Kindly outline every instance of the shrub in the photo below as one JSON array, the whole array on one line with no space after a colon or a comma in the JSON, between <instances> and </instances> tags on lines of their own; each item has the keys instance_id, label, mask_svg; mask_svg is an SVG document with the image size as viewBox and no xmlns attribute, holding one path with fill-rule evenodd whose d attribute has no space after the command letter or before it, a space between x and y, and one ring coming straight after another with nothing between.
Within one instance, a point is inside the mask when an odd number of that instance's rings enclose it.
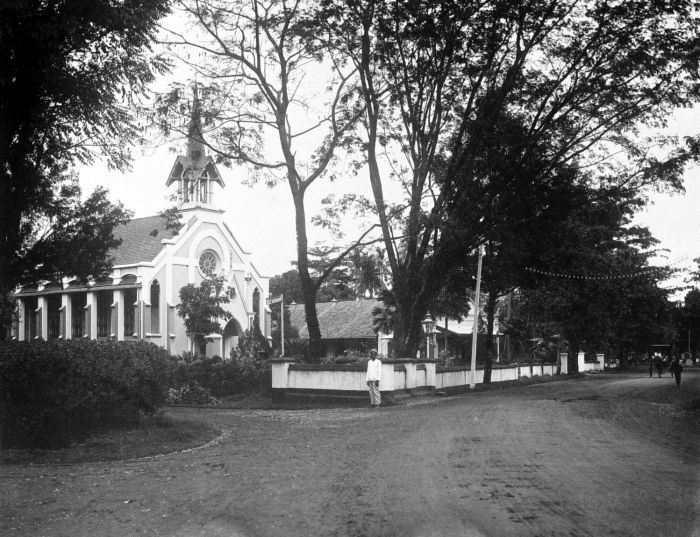
<instances>
[{"instance_id":1,"label":"shrub","mask_svg":"<svg viewBox=\"0 0 700 537\"><path fill-rule=\"evenodd\" d=\"M195 380L178 388L170 388L165 402L172 404L210 405L217 405L221 403L212 396L208 390L200 386Z\"/></svg>"},{"instance_id":2,"label":"shrub","mask_svg":"<svg viewBox=\"0 0 700 537\"><path fill-rule=\"evenodd\" d=\"M0 419L3 447L16 446L39 447L63 447L85 438L94 432L136 422L141 412L152 412L164 401L171 367L167 352L150 343L134 342L112 342L68 340L26 342L0 342Z\"/></svg>"},{"instance_id":3,"label":"shrub","mask_svg":"<svg viewBox=\"0 0 700 537\"><path fill-rule=\"evenodd\" d=\"M220 397L232 395L258 393L268 393L271 389L271 369L269 361L264 352L254 346L249 346L244 353L240 348L233 351L229 360L224 361L218 356L197 359L189 364L181 359L176 362L172 372L171 386L174 390L172 402L186 403L177 398L176 394L183 390L191 390L195 392L199 390L204 390L216 397ZM195 404L209 404L203 401Z\"/></svg>"}]
</instances>

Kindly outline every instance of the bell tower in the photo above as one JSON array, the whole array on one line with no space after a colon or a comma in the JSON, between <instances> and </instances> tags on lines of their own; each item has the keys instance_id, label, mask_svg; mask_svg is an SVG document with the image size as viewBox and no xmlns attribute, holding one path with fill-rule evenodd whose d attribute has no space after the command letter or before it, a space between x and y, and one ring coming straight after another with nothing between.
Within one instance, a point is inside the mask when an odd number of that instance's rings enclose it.
<instances>
[{"instance_id":1,"label":"bell tower","mask_svg":"<svg viewBox=\"0 0 700 537\"><path fill-rule=\"evenodd\" d=\"M225 187L224 181L218 171L215 163L211 156L206 156L206 146L203 135L201 116L201 108L198 96L198 87L194 86L190 118L187 131L187 138L185 155L177 156L166 183L168 187L174 183L177 184L177 203L180 210L190 209L199 207L214 208L214 185L218 184L221 188Z\"/></svg>"}]
</instances>

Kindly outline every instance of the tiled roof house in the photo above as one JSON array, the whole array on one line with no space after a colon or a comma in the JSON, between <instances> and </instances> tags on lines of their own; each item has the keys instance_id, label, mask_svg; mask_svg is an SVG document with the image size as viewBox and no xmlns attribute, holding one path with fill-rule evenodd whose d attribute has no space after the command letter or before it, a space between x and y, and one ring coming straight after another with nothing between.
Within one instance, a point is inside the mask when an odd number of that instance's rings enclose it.
<instances>
[{"instance_id":1,"label":"tiled roof house","mask_svg":"<svg viewBox=\"0 0 700 537\"><path fill-rule=\"evenodd\" d=\"M330 357L339 356L349 350L357 350L365 352L371 349L380 351L384 334L377 334L373 328L373 309L381 305L379 301L368 299L361 300L321 302L316 304L317 315L322 336L325 346L326 355ZM309 336L306 321L304 305L292 303L288 306L290 315L290 324L299 332L299 339L307 340Z\"/></svg>"}]
</instances>

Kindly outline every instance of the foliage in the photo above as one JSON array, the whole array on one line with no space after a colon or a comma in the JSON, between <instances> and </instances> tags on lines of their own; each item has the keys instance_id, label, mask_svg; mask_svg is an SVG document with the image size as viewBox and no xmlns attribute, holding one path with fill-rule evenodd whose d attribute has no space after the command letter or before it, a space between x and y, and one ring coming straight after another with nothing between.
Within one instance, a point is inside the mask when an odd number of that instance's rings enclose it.
<instances>
[{"instance_id":1,"label":"foliage","mask_svg":"<svg viewBox=\"0 0 700 537\"><path fill-rule=\"evenodd\" d=\"M284 295L285 304L289 304L293 302L298 303L302 302L303 298L297 272L296 269L291 269L280 275L276 275L270 278L269 287L269 293L271 297L276 297L282 295Z\"/></svg>"},{"instance_id":2,"label":"foliage","mask_svg":"<svg viewBox=\"0 0 700 537\"><path fill-rule=\"evenodd\" d=\"M192 340L195 353L201 352L205 344L206 336L213 333L221 334L223 330L218 319L229 321L233 316L221 306L227 304L235 297L235 290L230 287L225 288L225 281L223 277L204 278L198 287L193 284L188 284L179 290L180 303L176 307L177 313L183 320L187 334Z\"/></svg>"},{"instance_id":3,"label":"foliage","mask_svg":"<svg viewBox=\"0 0 700 537\"><path fill-rule=\"evenodd\" d=\"M668 299L668 291L660 288L657 283L669 273L667 269L650 267L645 263L648 256L618 242L613 249L610 243L603 248L604 241L599 241L595 263L581 263L579 259L572 265L559 267L559 273L543 275L537 284L529 289L522 289L513 295L511 316L500 320L513 345L526 352L539 342L566 340L571 366L576 363L574 358L580 349L588 352L604 352L623 361L630 352L646 352L651 344L674 339L671 322L672 307ZM590 254L583 257L590 260Z\"/></svg>"},{"instance_id":4,"label":"foliage","mask_svg":"<svg viewBox=\"0 0 700 537\"><path fill-rule=\"evenodd\" d=\"M177 206L173 206L159 212L157 215L164 219L165 223L165 229L172 232L175 234L179 232L185 224L182 221L183 217L182 213Z\"/></svg>"},{"instance_id":5,"label":"foliage","mask_svg":"<svg viewBox=\"0 0 700 537\"><path fill-rule=\"evenodd\" d=\"M168 0L155 0L151 2L114 2L110 0L12 1L0 6L0 170L0 300L4 300L15 287L26 280L54 279L66 274L99 276L105 269L108 249L115 246L111 231L128 216L121 206L107 203L104 190L98 190L82 203L76 180L69 170L73 162L89 163L99 154L106 156L112 166L122 169L129 163L129 141L138 139L139 132L131 116L139 98L145 94L147 84L166 68L166 63L151 53L150 45L156 32L158 20L168 12Z\"/></svg>"},{"instance_id":6,"label":"foliage","mask_svg":"<svg viewBox=\"0 0 700 537\"><path fill-rule=\"evenodd\" d=\"M206 402L207 398L212 396L219 397L242 394L259 393L268 393L271 388L271 369L269 358L271 351L267 342L261 335L247 331L239 338L239 346L232 350L230 359L224 360L218 356L196 359L190 362L180 358L173 371L171 383L172 389L171 395L174 402L197 404L211 404Z\"/></svg>"},{"instance_id":7,"label":"foliage","mask_svg":"<svg viewBox=\"0 0 700 537\"><path fill-rule=\"evenodd\" d=\"M265 337L261 333L258 325L254 324L253 330L246 330L239 338L238 347L231 349L231 358L236 358L247 357L259 359L266 359L270 357L271 353L271 348Z\"/></svg>"},{"instance_id":8,"label":"foliage","mask_svg":"<svg viewBox=\"0 0 700 537\"><path fill-rule=\"evenodd\" d=\"M700 289L691 289L686 295L682 305L674 311L676 327L679 337L679 348L685 352L689 352L692 356L697 356L700 351Z\"/></svg>"},{"instance_id":9,"label":"foliage","mask_svg":"<svg viewBox=\"0 0 700 537\"><path fill-rule=\"evenodd\" d=\"M295 211L294 223L297 239L297 269L310 338L309 353L317 361L321 355L321 335L315 307L317 290L331 271L313 277L309 269L306 194L313 185L324 179L333 179L332 169L337 148L346 142L360 114L356 109L352 83L353 69L336 62L327 62L319 45L306 39L307 29L301 24L308 6L303 3L287 4L283 2L204 0L194 2L183 0L177 3L197 26L198 32L186 36L179 30L171 30L170 43L198 54L198 61L191 64L196 73L201 90L203 115L209 147L223 164L242 163L248 166L253 182L263 175L268 185L287 184ZM176 84L158 100L156 109L163 132L181 131L181 98L185 93L181 84ZM352 245L335 258L338 263L352 249ZM304 83L313 70L314 84ZM312 106L318 111L318 115L308 113ZM360 244L367 232L354 242Z\"/></svg>"},{"instance_id":10,"label":"foliage","mask_svg":"<svg viewBox=\"0 0 700 537\"><path fill-rule=\"evenodd\" d=\"M696 79L699 51L695 29L697 10L691 0L669 3L534 2L475 1L381 2L374 0L327 1L311 23L317 40L332 45L335 60L349 62L358 70L364 115L362 139L356 146L367 166L392 277L396 317L394 336L397 351L412 354L419 342L420 322L450 270L464 265L464 254L488 240L489 216L508 215L501 203L517 180L528 180L528 164L533 155L545 156L543 171L573 167L592 171L581 179L591 185L609 186L633 193L645 188L680 188L683 167L698 154L698 140L640 139L638 125L663 126L671 109L696 104L699 97ZM482 143L502 140L498 127L505 117L517 122L526 136L510 146L507 159L482 158L499 152L483 152ZM386 204L383 195L387 182L395 178L407 192L402 206ZM459 202L463 194L472 194L471 200L479 200L476 212L464 211ZM552 185L552 174L545 173L533 178L535 187ZM650 149L659 143L667 149L662 157ZM458 240L450 238L450 229L459 232Z\"/></svg>"},{"instance_id":11,"label":"foliage","mask_svg":"<svg viewBox=\"0 0 700 537\"><path fill-rule=\"evenodd\" d=\"M165 351L150 343L53 340L29 342L0 342L0 417L3 446L20 445L30 447L62 447L83 439L93 433L113 427L136 422L141 411L151 412L164 401L170 370L170 360Z\"/></svg>"},{"instance_id":12,"label":"foliage","mask_svg":"<svg viewBox=\"0 0 700 537\"><path fill-rule=\"evenodd\" d=\"M200 405L214 406L220 404L220 401L213 397L207 389L201 387L197 381L193 380L177 388L169 388L165 403L171 404Z\"/></svg>"},{"instance_id":13,"label":"foliage","mask_svg":"<svg viewBox=\"0 0 700 537\"><path fill-rule=\"evenodd\" d=\"M118 226L127 223L131 215L121 203L113 204L107 198L107 191L99 187L86 200L81 200L81 190L74 180L44 194L51 199L51 204L43 209L43 214L35 214L25 219L21 228L23 239L4 268L7 282L26 285L43 281L60 281L64 277L70 276L86 281L90 276L98 278L111 270L111 257L107 254L122 242L114 237L114 231ZM8 308L0 311L0 340L4 333L3 326L10 326L14 305L13 301L0 290L0 299L8 303Z\"/></svg>"}]
</instances>

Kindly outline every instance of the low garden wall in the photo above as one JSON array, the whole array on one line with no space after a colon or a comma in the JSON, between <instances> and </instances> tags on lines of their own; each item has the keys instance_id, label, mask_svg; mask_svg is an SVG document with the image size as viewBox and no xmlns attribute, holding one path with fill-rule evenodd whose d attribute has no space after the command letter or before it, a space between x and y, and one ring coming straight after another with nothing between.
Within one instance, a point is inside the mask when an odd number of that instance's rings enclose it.
<instances>
[{"instance_id":1,"label":"low garden wall","mask_svg":"<svg viewBox=\"0 0 700 537\"><path fill-rule=\"evenodd\" d=\"M602 371L605 369L604 364L604 354L597 354L595 362L585 360L585 356L583 352L579 352L577 357L578 361L578 371L582 373L586 372L595 371Z\"/></svg>"},{"instance_id":2,"label":"low garden wall","mask_svg":"<svg viewBox=\"0 0 700 537\"><path fill-rule=\"evenodd\" d=\"M272 396L278 399L288 396L360 397L367 398L366 371L366 364L299 364L288 358L272 359ZM425 392L449 390L456 391L468 388L471 382L470 367L441 367L433 360L398 359L382 361L380 389L383 395L399 396ZM491 373L491 382L515 381L522 377L531 377L556 374L557 364L528 364L524 365L493 366ZM483 383L483 369L477 369L475 384ZM562 369L562 374L567 374L565 365ZM566 363L565 356L562 362Z\"/></svg>"}]
</instances>

